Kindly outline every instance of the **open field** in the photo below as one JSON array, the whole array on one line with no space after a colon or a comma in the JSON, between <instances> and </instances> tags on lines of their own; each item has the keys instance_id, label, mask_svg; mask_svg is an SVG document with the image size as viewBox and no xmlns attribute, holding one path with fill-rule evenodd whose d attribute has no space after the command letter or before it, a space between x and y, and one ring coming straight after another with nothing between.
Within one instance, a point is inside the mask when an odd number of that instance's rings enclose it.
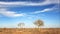
<instances>
[{"instance_id":1,"label":"open field","mask_svg":"<svg viewBox=\"0 0 60 34\"><path fill-rule=\"evenodd\" d=\"M60 34L60 28L43 28L39 29L35 28L19 28L21 29L15 28L0 28L0 34Z\"/></svg>"}]
</instances>

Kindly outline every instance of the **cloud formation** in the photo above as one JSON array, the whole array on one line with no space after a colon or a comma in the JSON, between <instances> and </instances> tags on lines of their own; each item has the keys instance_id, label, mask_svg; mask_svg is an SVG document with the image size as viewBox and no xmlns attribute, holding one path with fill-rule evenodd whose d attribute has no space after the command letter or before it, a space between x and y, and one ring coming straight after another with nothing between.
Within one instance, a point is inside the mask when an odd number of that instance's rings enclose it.
<instances>
[{"instance_id":1,"label":"cloud formation","mask_svg":"<svg viewBox=\"0 0 60 34\"><path fill-rule=\"evenodd\" d=\"M5 16L12 17L24 16L24 14L23 13L19 14L15 12L12 11L8 11L5 7L5 10L4 8L0 8L0 14Z\"/></svg>"},{"instance_id":2,"label":"cloud formation","mask_svg":"<svg viewBox=\"0 0 60 34\"><path fill-rule=\"evenodd\" d=\"M4 2L0 1L0 14L4 15L5 16L11 17L24 16L26 14L23 13L19 14L15 12L11 11L9 11L7 7L11 7L18 6L40 6L52 4L59 4L60 3L59 0L46 0L43 2L24 2L20 1L14 2ZM33 12L34 14L38 13L45 12L52 10L53 9L48 8L46 9L45 9L41 11L37 11ZM5 7L5 8L4 9L4 7Z\"/></svg>"},{"instance_id":3,"label":"cloud formation","mask_svg":"<svg viewBox=\"0 0 60 34\"><path fill-rule=\"evenodd\" d=\"M59 0L46 0L43 2L37 2L39 3L35 2L21 2L23 1L16 2L0 2L0 6L7 6L5 7L12 6L39 6L52 4L59 4L60 3Z\"/></svg>"},{"instance_id":4,"label":"cloud formation","mask_svg":"<svg viewBox=\"0 0 60 34\"><path fill-rule=\"evenodd\" d=\"M48 12L52 10L54 10L54 8L48 8L44 9L40 11L36 11L31 14L36 14L44 12Z\"/></svg>"}]
</instances>

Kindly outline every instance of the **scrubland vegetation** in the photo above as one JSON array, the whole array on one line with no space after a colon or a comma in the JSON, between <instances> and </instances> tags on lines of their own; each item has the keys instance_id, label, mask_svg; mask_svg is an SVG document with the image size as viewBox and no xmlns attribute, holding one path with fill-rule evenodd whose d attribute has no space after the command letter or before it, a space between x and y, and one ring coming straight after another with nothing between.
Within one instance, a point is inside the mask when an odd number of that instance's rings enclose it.
<instances>
[{"instance_id":1,"label":"scrubland vegetation","mask_svg":"<svg viewBox=\"0 0 60 34\"><path fill-rule=\"evenodd\" d=\"M0 34L60 34L60 28L42 28L38 30L38 28L0 28Z\"/></svg>"}]
</instances>

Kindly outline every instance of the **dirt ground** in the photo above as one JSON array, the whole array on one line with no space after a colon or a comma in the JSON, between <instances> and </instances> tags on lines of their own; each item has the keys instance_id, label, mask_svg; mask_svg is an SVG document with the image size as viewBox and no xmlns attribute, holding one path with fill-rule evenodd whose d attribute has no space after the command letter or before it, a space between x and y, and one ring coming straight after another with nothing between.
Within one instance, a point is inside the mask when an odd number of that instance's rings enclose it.
<instances>
[{"instance_id":1,"label":"dirt ground","mask_svg":"<svg viewBox=\"0 0 60 34\"><path fill-rule=\"evenodd\" d=\"M0 28L0 34L60 34L60 28L39 28L41 29L35 28Z\"/></svg>"}]
</instances>

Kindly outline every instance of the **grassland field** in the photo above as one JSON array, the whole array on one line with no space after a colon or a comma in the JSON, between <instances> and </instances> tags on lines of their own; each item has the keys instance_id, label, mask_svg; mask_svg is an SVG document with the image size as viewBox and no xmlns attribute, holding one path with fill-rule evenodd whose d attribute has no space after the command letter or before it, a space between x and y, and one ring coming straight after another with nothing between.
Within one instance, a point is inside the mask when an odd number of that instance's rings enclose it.
<instances>
[{"instance_id":1,"label":"grassland field","mask_svg":"<svg viewBox=\"0 0 60 34\"><path fill-rule=\"evenodd\" d=\"M41 29L35 28L0 28L0 34L60 34L60 28L39 28Z\"/></svg>"}]
</instances>

